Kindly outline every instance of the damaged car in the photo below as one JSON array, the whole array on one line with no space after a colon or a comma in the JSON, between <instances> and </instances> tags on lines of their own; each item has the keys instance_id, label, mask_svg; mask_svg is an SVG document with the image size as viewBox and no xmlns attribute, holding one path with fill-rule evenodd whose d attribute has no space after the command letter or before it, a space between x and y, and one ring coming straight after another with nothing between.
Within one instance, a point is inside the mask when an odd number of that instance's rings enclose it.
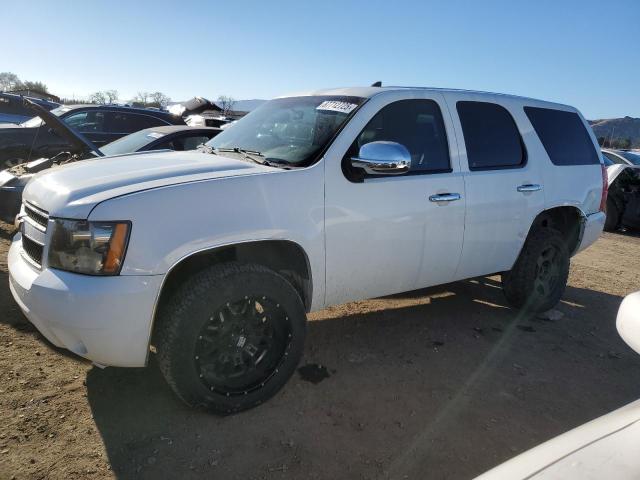
<instances>
[{"instance_id":1,"label":"damaged car","mask_svg":"<svg viewBox=\"0 0 640 480\"><path fill-rule=\"evenodd\" d=\"M82 134L95 145L99 147L137 131L148 128L169 125L185 125L183 118L166 111L111 105L63 105L53 109L51 113ZM0 124L0 168L6 168L35 159L44 157L49 158L68 150L70 146L66 138L61 137L51 128L44 126L41 115L36 110L35 116L20 124ZM24 105L33 111L35 103L24 98Z\"/></svg>"},{"instance_id":2,"label":"damaged car","mask_svg":"<svg viewBox=\"0 0 640 480\"><path fill-rule=\"evenodd\" d=\"M68 145L67 151L50 158L42 158L14 166L0 172L0 219L11 224L19 212L24 188L34 175L49 168L81 160L141 152L164 150L184 151L193 150L220 133L221 129L208 127L192 127L184 125L162 126L142 130L123 137L99 148L81 134L68 125L58 117L46 111L37 112L48 127L54 130Z\"/></svg>"},{"instance_id":3,"label":"damaged car","mask_svg":"<svg viewBox=\"0 0 640 480\"><path fill-rule=\"evenodd\" d=\"M606 206L606 220L604 228L605 231L614 231L620 228L640 229L640 167L621 164L610 164L606 161L608 157L604 156L607 164L608 190L608 194Z\"/></svg>"}]
</instances>

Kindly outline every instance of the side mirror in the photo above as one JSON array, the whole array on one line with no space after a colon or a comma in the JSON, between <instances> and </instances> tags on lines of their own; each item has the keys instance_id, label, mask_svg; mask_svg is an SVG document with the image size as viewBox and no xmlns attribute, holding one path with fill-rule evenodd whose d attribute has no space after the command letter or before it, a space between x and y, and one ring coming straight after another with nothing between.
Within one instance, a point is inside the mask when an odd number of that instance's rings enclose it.
<instances>
[{"instance_id":1,"label":"side mirror","mask_svg":"<svg viewBox=\"0 0 640 480\"><path fill-rule=\"evenodd\" d=\"M351 157L351 166L361 168L367 173L373 175L397 175L406 173L410 170L411 164L411 156L406 147L399 143L387 141L376 141L364 145L360 148L358 157Z\"/></svg>"}]
</instances>

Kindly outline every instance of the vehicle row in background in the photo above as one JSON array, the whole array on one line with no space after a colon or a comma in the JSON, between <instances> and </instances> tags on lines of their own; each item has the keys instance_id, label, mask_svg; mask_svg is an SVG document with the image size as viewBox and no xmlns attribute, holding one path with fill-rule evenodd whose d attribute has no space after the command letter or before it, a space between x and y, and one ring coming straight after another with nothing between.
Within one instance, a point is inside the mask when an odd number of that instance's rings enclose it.
<instances>
[{"instance_id":1,"label":"vehicle row in background","mask_svg":"<svg viewBox=\"0 0 640 480\"><path fill-rule=\"evenodd\" d=\"M610 150L602 149L604 162L607 167L608 185L608 192L606 212L607 217L604 229L608 231L614 231L620 228L640 229L640 156L628 151Z\"/></svg>"},{"instance_id":2,"label":"vehicle row in background","mask_svg":"<svg viewBox=\"0 0 640 480\"><path fill-rule=\"evenodd\" d=\"M640 153L635 152L628 150L619 150L603 149L602 151L605 161L606 165L620 164L625 165L640 166Z\"/></svg>"},{"instance_id":3,"label":"vehicle row in background","mask_svg":"<svg viewBox=\"0 0 640 480\"><path fill-rule=\"evenodd\" d=\"M23 104L23 99L27 98L41 106L47 110L51 110L60 106L60 104L49 100L32 97L24 97L20 95L8 93L0 93L0 124L7 123L16 124L21 123L33 117L33 112Z\"/></svg>"},{"instance_id":4,"label":"vehicle row in background","mask_svg":"<svg viewBox=\"0 0 640 480\"><path fill-rule=\"evenodd\" d=\"M14 166L0 172L0 219L11 224L19 212L24 188L35 174L52 167L80 160L158 150L171 150L180 151L193 150L219 133L221 129L208 127L192 127L184 125L158 126L130 134L101 147L97 147L87 138L57 116L43 110L37 111L48 129L52 130L62 140L67 141L67 150L53 157L42 158Z\"/></svg>"},{"instance_id":5,"label":"vehicle row in background","mask_svg":"<svg viewBox=\"0 0 640 480\"><path fill-rule=\"evenodd\" d=\"M51 110L51 113L82 134L96 146L100 147L131 133L147 128L170 125L185 125L183 118L164 111L114 105L64 105ZM71 145L67 139L61 137L52 130L43 125L42 119L38 116L16 125L8 124L0 125L0 166L9 167L43 157L49 158L67 151ZM33 102L24 99L24 104L33 106Z\"/></svg>"}]
</instances>

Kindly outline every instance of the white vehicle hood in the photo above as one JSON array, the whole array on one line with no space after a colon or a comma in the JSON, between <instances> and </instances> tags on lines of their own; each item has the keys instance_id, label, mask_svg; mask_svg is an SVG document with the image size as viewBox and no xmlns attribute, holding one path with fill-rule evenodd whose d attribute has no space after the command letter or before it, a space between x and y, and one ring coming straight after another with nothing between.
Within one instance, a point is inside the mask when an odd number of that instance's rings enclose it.
<instances>
[{"instance_id":1,"label":"white vehicle hood","mask_svg":"<svg viewBox=\"0 0 640 480\"><path fill-rule=\"evenodd\" d=\"M75 218L80 219L87 218L95 205L108 199L140 191L182 183L276 171L272 168L240 160L196 151L194 152L154 152L101 158L83 161L47 170L35 176L28 184L23 195L23 199L46 211L53 217Z\"/></svg>"},{"instance_id":2,"label":"white vehicle hood","mask_svg":"<svg viewBox=\"0 0 640 480\"><path fill-rule=\"evenodd\" d=\"M638 452L640 441L640 399L626 406L557 437L518 456L502 464L477 478L475 480L600 480L605 479L628 480L636 480L640 478L640 459Z\"/></svg>"}]
</instances>

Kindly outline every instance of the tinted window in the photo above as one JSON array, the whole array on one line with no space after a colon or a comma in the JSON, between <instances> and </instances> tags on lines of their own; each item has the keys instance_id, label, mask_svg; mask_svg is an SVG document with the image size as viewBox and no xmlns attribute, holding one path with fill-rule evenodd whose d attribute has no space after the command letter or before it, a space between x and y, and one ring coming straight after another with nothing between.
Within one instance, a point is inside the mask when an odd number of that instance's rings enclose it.
<instances>
[{"instance_id":1,"label":"tinted window","mask_svg":"<svg viewBox=\"0 0 640 480\"><path fill-rule=\"evenodd\" d=\"M620 154L629 161L635 165L640 165L640 155L630 152L621 152Z\"/></svg>"},{"instance_id":2,"label":"tinted window","mask_svg":"<svg viewBox=\"0 0 640 480\"><path fill-rule=\"evenodd\" d=\"M577 113L551 109L532 107L524 107L525 111L544 147L551 161L556 165L575 165L600 164L600 158L586 129Z\"/></svg>"},{"instance_id":3,"label":"tinted window","mask_svg":"<svg viewBox=\"0 0 640 480\"><path fill-rule=\"evenodd\" d=\"M510 113L503 107L494 103L467 101L460 101L456 105L462 127L470 170L509 168L518 167L524 165L526 158L521 137L516 125Z\"/></svg>"},{"instance_id":4,"label":"tinted window","mask_svg":"<svg viewBox=\"0 0 640 480\"><path fill-rule=\"evenodd\" d=\"M132 133L144 129L164 125L168 123L151 116L140 114L125 112L108 112L109 120L108 124L109 132L114 133Z\"/></svg>"},{"instance_id":5,"label":"tinted window","mask_svg":"<svg viewBox=\"0 0 640 480\"><path fill-rule=\"evenodd\" d=\"M408 149L411 155L411 172L421 173L450 171L450 162L447 138L443 120L439 106L433 100L401 100L388 105L381 109L371 120L357 138L351 153L357 154L359 148L368 143L376 141L390 141L400 143Z\"/></svg>"},{"instance_id":6,"label":"tinted window","mask_svg":"<svg viewBox=\"0 0 640 480\"><path fill-rule=\"evenodd\" d=\"M81 111L76 113L72 113L65 117L64 118L64 122L80 132L86 133L97 132L101 132L105 131L105 116L104 112L91 110L89 111Z\"/></svg>"},{"instance_id":7,"label":"tinted window","mask_svg":"<svg viewBox=\"0 0 640 480\"><path fill-rule=\"evenodd\" d=\"M154 147L153 148L158 150L167 149L178 151L184 151L193 150L210 140L210 136L206 136L200 133L194 135L175 137L167 141L161 143Z\"/></svg>"},{"instance_id":8,"label":"tinted window","mask_svg":"<svg viewBox=\"0 0 640 480\"><path fill-rule=\"evenodd\" d=\"M621 158L615 155L608 152L602 152L604 157L605 161L607 160L612 164L626 164L626 162Z\"/></svg>"}]
</instances>

